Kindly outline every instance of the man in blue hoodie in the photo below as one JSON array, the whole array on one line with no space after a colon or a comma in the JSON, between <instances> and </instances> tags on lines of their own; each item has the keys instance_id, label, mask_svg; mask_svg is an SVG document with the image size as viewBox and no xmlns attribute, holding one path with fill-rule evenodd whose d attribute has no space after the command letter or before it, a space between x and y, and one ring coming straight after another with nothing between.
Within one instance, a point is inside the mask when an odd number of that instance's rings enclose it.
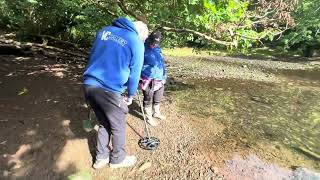
<instances>
[{"instance_id":1,"label":"man in blue hoodie","mask_svg":"<svg viewBox=\"0 0 320 180\"><path fill-rule=\"evenodd\" d=\"M141 71L143 63L144 49L144 41L148 34L148 29L146 25L140 21L132 22L125 18L120 18L113 21L112 25L104 27L97 32L95 41L91 51L91 55L83 76L84 84L85 97L87 101L93 109L100 124L97 137L96 160L92 167L98 169L110 163L111 168L127 167L132 166L136 163L137 159L135 156L127 156L125 150L125 138L126 122L125 117L128 112L128 105L130 105L137 90ZM128 93L127 97L121 96L127 88ZM113 149L110 150L109 142L111 141Z\"/></svg>"}]
</instances>

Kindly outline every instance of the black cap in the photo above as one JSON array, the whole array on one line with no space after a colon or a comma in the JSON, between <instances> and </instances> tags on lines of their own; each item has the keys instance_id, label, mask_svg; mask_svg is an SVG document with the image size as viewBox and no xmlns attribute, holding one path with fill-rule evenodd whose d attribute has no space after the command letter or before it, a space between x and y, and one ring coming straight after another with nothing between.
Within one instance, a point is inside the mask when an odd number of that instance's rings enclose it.
<instances>
[{"instance_id":1,"label":"black cap","mask_svg":"<svg viewBox=\"0 0 320 180\"><path fill-rule=\"evenodd\" d=\"M149 35L148 39L148 43L151 44L160 44L162 36L160 31L154 31Z\"/></svg>"}]
</instances>

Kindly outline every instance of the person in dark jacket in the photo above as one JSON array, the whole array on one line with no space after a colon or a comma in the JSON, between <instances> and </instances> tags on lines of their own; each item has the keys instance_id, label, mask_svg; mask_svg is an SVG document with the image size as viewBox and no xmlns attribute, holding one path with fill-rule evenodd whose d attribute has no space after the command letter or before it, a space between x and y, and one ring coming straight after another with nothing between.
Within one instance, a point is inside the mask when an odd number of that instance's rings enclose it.
<instances>
[{"instance_id":1,"label":"person in dark jacket","mask_svg":"<svg viewBox=\"0 0 320 180\"><path fill-rule=\"evenodd\" d=\"M158 122L153 118L164 120L166 117L161 114L160 109L160 102L164 92L164 85L167 77L166 72L166 68L163 56L161 51L160 44L162 36L160 31L155 31L150 34L145 43L144 63L142 68L140 85L143 92L144 97L143 101L144 107L146 113L147 121L151 126L157 126Z\"/></svg>"},{"instance_id":2,"label":"person in dark jacket","mask_svg":"<svg viewBox=\"0 0 320 180\"><path fill-rule=\"evenodd\" d=\"M96 159L93 168L97 169L101 168L109 163L111 168L126 167L133 166L138 159L134 156L127 156L125 150L125 138L126 122L125 117L128 112L128 105L130 105L137 90L143 62L144 50L144 41L148 34L148 29L146 25L140 21L132 22L125 18L120 18L113 21L112 25L104 27L97 32L95 41L92 48L90 58L85 70L83 77L85 96L86 100L94 111L100 124L97 135L97 142ZM121 96L127 88L128 94L126 97ZM110 140L112 144L112 151L109 147Z\"/></svg>"}]
</instances>

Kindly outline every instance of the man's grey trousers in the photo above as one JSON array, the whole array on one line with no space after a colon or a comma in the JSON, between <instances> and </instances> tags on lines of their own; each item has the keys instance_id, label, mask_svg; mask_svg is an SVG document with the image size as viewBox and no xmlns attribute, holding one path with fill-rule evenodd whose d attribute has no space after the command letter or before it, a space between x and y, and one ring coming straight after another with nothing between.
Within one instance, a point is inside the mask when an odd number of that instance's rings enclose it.
<instances>
[{"instance_id":1,"label":"man's grey trousers","mask_svg":"<svg viewBox=\"0 0 320 180\"><path fill-rule=\"evenodd\" d=\"M110 158L110 163L117 164L124 160L126 154L125 150L126 122L126 115L128 112L128 108L126 104L125 104L121 95L116 93L107 91L102 88L94 86L85 85L84 88L85 96L87 103L89 103L92 109L93 109L100 124L100 126L97 135L97 142L96 159L105 159ZM111 139L112 145L112 151L110 148L109 143Z\"/></svg>"}]
</instances>

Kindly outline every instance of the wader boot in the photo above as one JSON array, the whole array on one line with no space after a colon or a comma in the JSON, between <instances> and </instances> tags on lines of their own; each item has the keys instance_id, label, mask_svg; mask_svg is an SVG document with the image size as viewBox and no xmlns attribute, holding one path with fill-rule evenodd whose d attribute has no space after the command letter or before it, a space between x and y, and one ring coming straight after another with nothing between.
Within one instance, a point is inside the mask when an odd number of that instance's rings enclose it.
<instances>
[{"instance_id":1,"label":"wader boot","mask_svg":"<svg viewBox=\"0 0 320 180\"><path fill-rule=\"evenodd\" d=\"M152 114L152 107L146 107L144 108L147 120L148 123L152 126L157 126L158 124L158 122L153 119Z\"/></svg>"},{"instance_id":2,"label":"wader boot","mask_svg":"<svg viewBox=\"0 0 320 180\"><path fill-rule=\"evenodd\" d=\"M165 120L166 118L166 116L165 116L160 113L160 104L155 105L153 106L154 110L154 111L153 117L156 118L157 118L161 120Z\"/></svg>"}]
</instances>

